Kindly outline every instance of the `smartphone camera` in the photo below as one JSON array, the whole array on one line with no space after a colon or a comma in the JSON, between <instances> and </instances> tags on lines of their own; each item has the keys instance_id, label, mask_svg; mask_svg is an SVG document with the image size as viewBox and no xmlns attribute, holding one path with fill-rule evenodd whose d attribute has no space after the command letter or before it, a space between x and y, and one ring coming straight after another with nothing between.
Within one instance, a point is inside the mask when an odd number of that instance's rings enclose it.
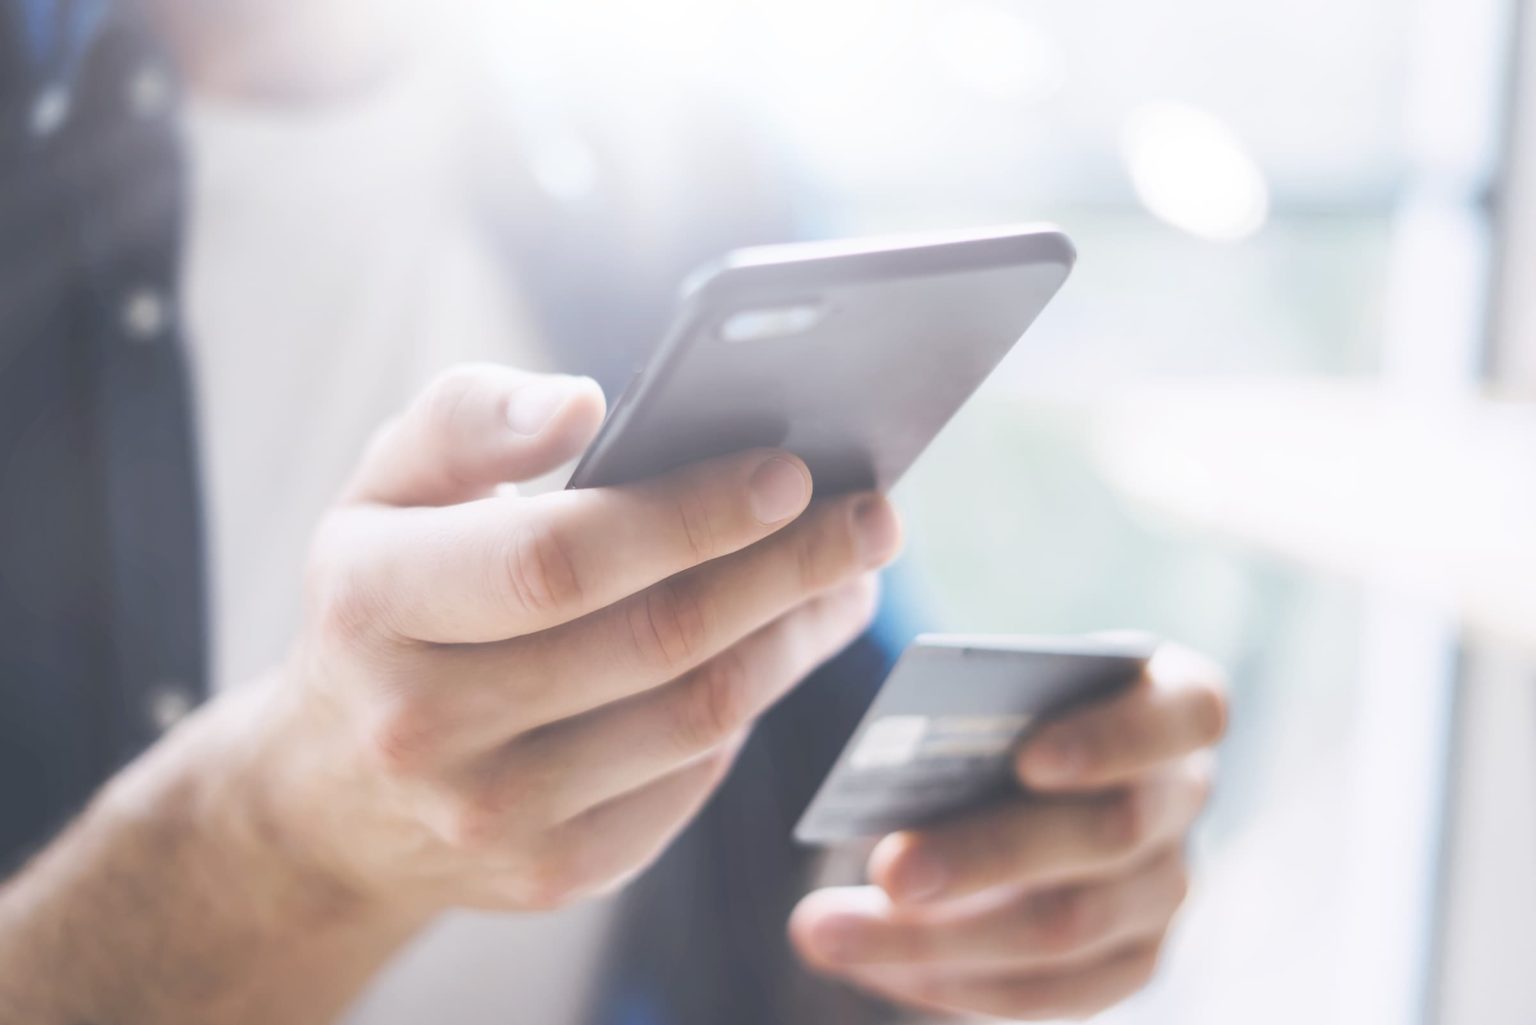
<instances>
[{"instance_id":1,"label":"smartphone camera","mask_svg":"<svg viewBox=\"0 0 1536 1025\"><path fill-rule=\"evenodd\" d=\"M816 327L825 317L826 309L822 303L806 303L787 306L747 310L732 315L723 322L720 328L720 336L726 343L741 344L779 340L804 334Z\"/></svg>"}]
</instances>

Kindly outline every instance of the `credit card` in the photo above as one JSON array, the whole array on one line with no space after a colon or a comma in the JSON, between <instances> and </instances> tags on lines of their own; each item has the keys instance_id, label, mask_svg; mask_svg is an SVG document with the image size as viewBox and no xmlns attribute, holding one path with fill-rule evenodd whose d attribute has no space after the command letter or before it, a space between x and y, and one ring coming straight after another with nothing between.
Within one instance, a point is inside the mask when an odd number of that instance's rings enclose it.
<instances>
[{"instance_id":1,"label":"credit card","mask_svg":"<svg viewBox=\"0 0 1536 1025\"><path fill-rule=\"evenodd\" d=\"M1014 752L1041 723L1078 705L1104 698L1130 685L1141 676L1156 644L1148 639L1051 638L1018 636L922 635L903 654L796 827L794 836L802 843L823 845L928 825L1020 792L1012 766Z\"/></svg>"}]
</instances>

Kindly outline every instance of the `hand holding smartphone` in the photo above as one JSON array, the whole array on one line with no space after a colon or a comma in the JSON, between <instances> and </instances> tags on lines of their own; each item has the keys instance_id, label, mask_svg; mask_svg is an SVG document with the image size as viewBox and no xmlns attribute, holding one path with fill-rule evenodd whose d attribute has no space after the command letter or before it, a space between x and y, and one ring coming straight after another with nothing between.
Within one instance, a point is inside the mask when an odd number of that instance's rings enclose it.
<instances>
[{"instance_id":1,"label":"hand holding smartphone","mask_svg":"<svg viewBox=\"0 0 1536 1025\"><path fill-rule=\"evenodd\" d=\"M739 251L690 280L671 330L619 399L571 479L572 488L625 484L715 456L757 447L787 450L806 460L817 496L892 487L1024 334L1064 282L1076 259L1066 236L1050 227L1024 227L879 240L791 245ZM1147 654L1082 643L1043 645L1022 640L926 637L908 650L795 832L803 842L823 843L915 826L996 799L1012 784L1009 762L1013 748L1040 717L1114 690L1139 674Z\"/></svg>"}]
</instances>

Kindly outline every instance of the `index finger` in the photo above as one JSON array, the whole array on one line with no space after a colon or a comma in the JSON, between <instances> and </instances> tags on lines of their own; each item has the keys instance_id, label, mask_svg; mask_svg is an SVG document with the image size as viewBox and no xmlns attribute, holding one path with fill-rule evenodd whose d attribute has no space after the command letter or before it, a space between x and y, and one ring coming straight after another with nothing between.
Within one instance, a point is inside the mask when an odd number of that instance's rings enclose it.
<instances>
[{"instance_id":1,"label":"index finger","mask_svg":"<svg viewBox=\"0 0 1536 1025\"><path fill-rule=\"evenodd\" d=\"M788 453L759 450L701 462L649 481L626 486L561 492L530 498L503 496L446 508L345 510L337 540L347 550L325 596L332 615L348 627L422 642L477 643L522 636L577 619L683 571L751 545L794 521L809 504L813 484L804 463Z\"/></svg>"},{"instance_id":2,"label":"index finger","mask_svg":"<svg viewBox=\"0 0 1536 1025\"><path fill-rule=\"evenodd\" d=\"M1151 658L1145 674L1132 688L1108 700L1091 705L1041 729L1020 751L1015 765L1020 781L1029 788L1062 792L1092 790L1125 783L1157 767L1217 743L1225 733L1228 714L1225 680L1220 669L1205 657L1177 646L1164 646Z\"/></svg>"}]
</instances>

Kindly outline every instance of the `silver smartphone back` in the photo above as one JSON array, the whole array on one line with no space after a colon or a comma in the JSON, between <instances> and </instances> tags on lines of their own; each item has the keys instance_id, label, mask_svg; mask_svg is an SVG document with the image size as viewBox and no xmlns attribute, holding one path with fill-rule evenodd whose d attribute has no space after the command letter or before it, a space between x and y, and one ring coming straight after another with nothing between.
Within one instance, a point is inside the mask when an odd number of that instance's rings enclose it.
<instances>
[{"instance_id":1,"label":"silver smartphone back","mask_svg":"<svg viewBox=\"0 0 1536 1025\"><path fill-rule=\"evenodd\" d=\"M701 459L754 447L782 448L806 459L818 495L892 487L1031 325L1068 276L1076 255L1067 237L1052 227L1013 228L845 242L800 244L740 250L688 281L672 329L614 406L598 437L576 469L570 487L604 486L644 479Z\"/></svg>"}]
</instances>

